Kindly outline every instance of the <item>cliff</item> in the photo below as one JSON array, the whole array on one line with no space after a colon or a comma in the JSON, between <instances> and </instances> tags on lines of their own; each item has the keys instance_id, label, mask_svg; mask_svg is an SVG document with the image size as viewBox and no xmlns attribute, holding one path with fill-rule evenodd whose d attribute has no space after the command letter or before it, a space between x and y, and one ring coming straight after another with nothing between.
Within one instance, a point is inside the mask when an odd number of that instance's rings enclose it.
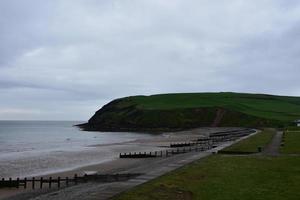
<instances>
[{"instance_id":1,"label":"cliff","mask_svg":"<svg viewBox=\"0 0 300 200\"><path fill-rule=\"evenodd\" d=\"M262 127L271 126L280 127L289 124L296 119L300 119L300 97L291 97L260 94L228 93L184 93L182 94L166 94L146 96L134 96L117 99L104 106L99 110L89 119L88 123L79 125L82 129L92 131L170 131L187 129L199 127L218 126L231 126Z\"/></svg>"}]
</instances>

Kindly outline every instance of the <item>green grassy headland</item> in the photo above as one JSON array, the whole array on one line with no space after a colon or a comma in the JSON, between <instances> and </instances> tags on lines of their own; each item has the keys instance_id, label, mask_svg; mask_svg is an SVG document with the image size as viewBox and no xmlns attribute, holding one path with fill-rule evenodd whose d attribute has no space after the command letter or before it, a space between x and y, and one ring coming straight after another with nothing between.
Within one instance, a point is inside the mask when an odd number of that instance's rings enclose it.
<instances>
[{"instance_id":1,"label":"green grassy headland","mask_svg":"<svg viewBox=\"0 0 300 200\"><path fill-rule=\"evenodd\" d=\"M98 110L88 123L80 126L87 130L127 131L127 130L148 131L146 130L158 131L179 130L207 126L233 126L256 127L282 127L290 124L295 120L300 119L300 97L277 96L261 94L227 93L184 93L180 94L166 94L146 96L134 96L117 99L109 103Z\"/></svg>"}]
</instances>

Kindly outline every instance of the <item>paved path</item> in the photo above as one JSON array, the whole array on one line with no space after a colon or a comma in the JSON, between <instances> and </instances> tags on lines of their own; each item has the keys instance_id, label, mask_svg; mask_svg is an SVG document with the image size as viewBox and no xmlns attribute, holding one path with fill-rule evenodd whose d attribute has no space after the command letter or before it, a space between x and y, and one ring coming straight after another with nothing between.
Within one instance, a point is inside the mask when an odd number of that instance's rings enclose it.
<instances>
[{"instance_id":1,"label":"paved path","mask_svg":"<svg viewBox=\"0 0 300 200\"><path fill-rule=\"evenodd\" d=\"M273 137L271 143L267 145L265 149L262 153L265 155L275 156L279 155L279 152L282 139L283 133L282 131L277 131L275 135Z\"/></svg>"}]
</instances>

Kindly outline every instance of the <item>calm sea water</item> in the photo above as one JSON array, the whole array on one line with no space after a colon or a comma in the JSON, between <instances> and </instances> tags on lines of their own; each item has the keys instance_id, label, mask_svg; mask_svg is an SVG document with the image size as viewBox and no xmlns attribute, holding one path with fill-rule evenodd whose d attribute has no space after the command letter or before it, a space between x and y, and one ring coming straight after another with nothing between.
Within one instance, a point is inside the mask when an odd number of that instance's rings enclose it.
<instances>
[{"instance_id":1,"label":"calm sea water","mask_svg":"<svg viewBox=\"0 0 300 200\"><path fill-rule=\"evenodd\" d=\"M0 177L12 177L43 174L43 173L59 171L89 164L91 164L107 160L117 154L108 146L102 149L90 147L99 144L109 144L118 143L151 137L151 134L124 133L96 132L89 132L81 131L72 125L83 122L67 121L0 121Z\"/></svg>"}]
</instances>

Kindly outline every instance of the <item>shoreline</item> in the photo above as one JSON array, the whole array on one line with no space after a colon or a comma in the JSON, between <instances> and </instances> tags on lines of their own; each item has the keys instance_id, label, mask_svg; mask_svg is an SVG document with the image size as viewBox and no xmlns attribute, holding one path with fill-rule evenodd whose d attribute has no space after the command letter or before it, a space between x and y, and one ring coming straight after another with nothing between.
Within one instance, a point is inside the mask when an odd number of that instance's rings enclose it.
<instances>
[{"instance_id":1,"label":"shoreline","mask_svg":"<svg viewBox=\"0 0 300 200\"><path fill-rule=\"evenodd\" d=\"M34 176L38 177L59 174L70 171L76 171L83 168L90 166L97 166L101 164L116 160L119 158L119 153L128 152L132 152L156 151L163 150L169 147L169 144L173 142L187 142L194 138L198 138L198 137L203 135L204 129L206 133L207 128L199 128L201 129L185 130L187 131L162 133L158 135L154 135L154 137L148 138L136 139L128 141L114 143L104 144L98 144L88 145L82 148L86 150L66 151L60 151L57 153L62 155L67 154L75 154L78 156L82 156L81 154L86 155L95 154L104 150L104 149L110 151L111 153L108 157L99 161L93 161L83 164L85 163L78 164L73 166L56 169L51 169L47 171L35 173L31 173L18 176L16 175L4 176L0 178L25 178L25 177L29 178Z\"/></svg>"},{"instance_id":2,"label":"shoreline","mask_svg":"<svg viewBox=\"0 0 300 200\"><path fill-rule=\"evenodd\" d=\"M140 133L155 134L153 135L164 133L181 132L186 131L190 131L195 129L199 129L199 126L184 127L174 128L169 127L147 128L136 128L132 127L122 128L114 127L104 128L101 126L95 126L89 123L89 122L85 122L87 123L76 124L72 126L79 128L81 131L96 132L131 132ZM205 128L230 128L225 126L223 127L219 127L210 126L206 127L202 127Z\"/></svg>"},{"instance_id":3,"label":"shoreline","mask_svg":"<svg viewBox=\"0 0 300 200\"><path fill-rule=\"evenodd\" d=\"M201 129L196 129L178 132L167 133L158 135L152 138L142 139L137 139L133 141L130 141L112 144L111 145L117 147L113 150L116 151L123 150L123 152L144 151L156 151L163 150L167 149L171 142L187 142L194 139L199 137L204 136L212 132L223 130L228 130L237 129L239 128L199 128ZM36 178L43 177L51 177L55 178L60 176L62 178L67 176L72 177L77 173L79 177L87 173L95 173L106 174L121 173L125 171L143 164L146 159L120 159L115 156L108 159L103 160L98 163L95 163L82 166L78 166L71 169L62 169L61 171L45 173L35 176ZM21 189L0 189L0 199L9 197L25 192L25 193L30 192L30 189L25 190ZM93 148L105 148L110 145L98 144L100 145L92 145ZM146 158L147 162L150 158ZM117 155L122 152L118 152Z\"/></svg>"}]
</instances>

